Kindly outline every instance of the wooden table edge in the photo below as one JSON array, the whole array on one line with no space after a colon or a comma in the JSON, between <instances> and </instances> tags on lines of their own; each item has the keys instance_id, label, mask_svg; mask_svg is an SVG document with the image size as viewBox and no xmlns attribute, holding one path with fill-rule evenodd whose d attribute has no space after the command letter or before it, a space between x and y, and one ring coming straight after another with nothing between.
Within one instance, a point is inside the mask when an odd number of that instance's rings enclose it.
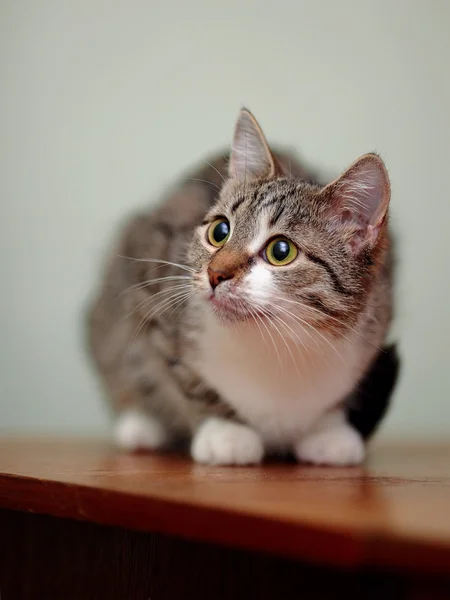
<instances>
[{"instance_id":1,"label":"wooden table edge","mask_svg":"<svg viewBox=\"0 0 450 600\"><path fill-rule=\"evenodd\" d=\"M113 489L107 490L85 485L4 473L0 473L0 508L41 514L146 532L160 533L178 537L260 552L316 564L348 569L379 568L404 572L450 574L450 547L444 544L434 543L429 540L415 540L377 530L354 531L344 528L279 519L216 506L201 506L193 503L148 495L144 496Z\"/></svg>"}]
</instances>

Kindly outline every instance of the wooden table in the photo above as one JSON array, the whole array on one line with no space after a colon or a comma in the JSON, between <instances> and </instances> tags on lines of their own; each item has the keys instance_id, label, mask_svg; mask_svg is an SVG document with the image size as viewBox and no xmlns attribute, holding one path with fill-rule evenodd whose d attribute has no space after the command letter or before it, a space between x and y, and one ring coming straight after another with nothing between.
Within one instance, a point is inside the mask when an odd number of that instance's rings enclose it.
<instances>
[{"instance_id":1,"label":"wooden table","mask_svg":"<svg viewBox=\"0 0 450 600\"><path fill-rule=\"evenodd\" d=\"M423 599L450 598L450 445L375 447L365 468L331 469L285 464L267 464L262 467L230 468L200 466L175 455L125 455L101 441L56 441L4 440L0 442L0 585L2 600L100 599L153 600L167 599L312 598L400 598Z\"/></svg>"}]
</instances>

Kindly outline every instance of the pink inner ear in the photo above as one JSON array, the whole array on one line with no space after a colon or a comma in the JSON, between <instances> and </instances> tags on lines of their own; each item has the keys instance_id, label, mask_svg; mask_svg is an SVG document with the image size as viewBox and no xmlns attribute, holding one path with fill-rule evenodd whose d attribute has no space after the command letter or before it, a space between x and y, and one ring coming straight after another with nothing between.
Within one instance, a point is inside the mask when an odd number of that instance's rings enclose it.
<instances>
[{"instance_id":1,"label":"pink inner ear","mask_svg":"<svg viewBox=\"0 0 450 600\"><path fill-rule=\"evenodd\" d=\"M381 209L382 210L384 192L386 185L386 179L382 165L376 160L368 159L361 164L353 166L338 182L338 187L337 191L342 203L342 208L346 207L354 216L355 223L365 226L376 223Z\"/></svg>"},{"instance_id":2,"label":"pink inner ear","mask_svg":"<svg viewBox=\"0 0 450 600\"><path fill-rule=\"evenodd\" d=\"M355 252L366 244L375 245L378 235L388 207L389 199L389 182L386 170L380 158L375 155L366 155L353 164L342 176L330 185L332 197L332 210L335 215L340 226L351 231L350 245Z\"/></svg>"}]
</instances>

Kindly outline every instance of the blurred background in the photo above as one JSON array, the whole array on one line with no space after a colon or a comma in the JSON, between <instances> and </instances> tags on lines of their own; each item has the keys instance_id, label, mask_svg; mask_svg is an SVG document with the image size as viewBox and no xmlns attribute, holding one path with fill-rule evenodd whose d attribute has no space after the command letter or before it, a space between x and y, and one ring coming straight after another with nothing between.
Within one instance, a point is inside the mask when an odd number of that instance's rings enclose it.
<instances>
[{"instance_id":1,"label":"blurred background","mask_svg":"<svg viewBox=\"0 0 450 600\"><path fill-rule=\"evenodd\" d=\"M450 2L437 0L310 0L245 1L57 0L0 0L0 243L1 253L0 432L106 433L109 429L109 414L83 348L82 312L98 277L98 271L117 226L127 214L153 201L187 167L230 143L236 114L243 103L255 113L270 140L296 148L308 164L333 177L361 154L375 149L385 159L392 179L392 214L399 242L398 315L397 332L405 365L391 411L379 436L434 438L450 436L449 300L450 296L449 258L450 206L447 178L450 166Z\"/></svg>"}]
</instances>

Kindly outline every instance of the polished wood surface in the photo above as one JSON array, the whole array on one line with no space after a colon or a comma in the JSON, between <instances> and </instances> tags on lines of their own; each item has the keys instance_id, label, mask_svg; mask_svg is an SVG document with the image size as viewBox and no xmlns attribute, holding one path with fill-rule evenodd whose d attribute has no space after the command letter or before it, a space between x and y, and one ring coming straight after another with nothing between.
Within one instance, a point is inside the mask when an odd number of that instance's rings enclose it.
<instances>
[{"instance_id":1,"label":"polished wood surface","mask_svg":"<svg viewBox=\"0 0 450 600\"><path fill-rule=\"evenodd\" d=\"M199 466L181 457L170 455L125 455L103 442L2 440L0 444L0 507L125 527L141 531L157 532L302 559L311 563L353 567L386 567L400 571L450 573L450 445L414 445L378 447L373 449L366 467L344 469L316 468L291 464L268 464L260 467L230 468Z\"/></svg>"}]
</instances>

